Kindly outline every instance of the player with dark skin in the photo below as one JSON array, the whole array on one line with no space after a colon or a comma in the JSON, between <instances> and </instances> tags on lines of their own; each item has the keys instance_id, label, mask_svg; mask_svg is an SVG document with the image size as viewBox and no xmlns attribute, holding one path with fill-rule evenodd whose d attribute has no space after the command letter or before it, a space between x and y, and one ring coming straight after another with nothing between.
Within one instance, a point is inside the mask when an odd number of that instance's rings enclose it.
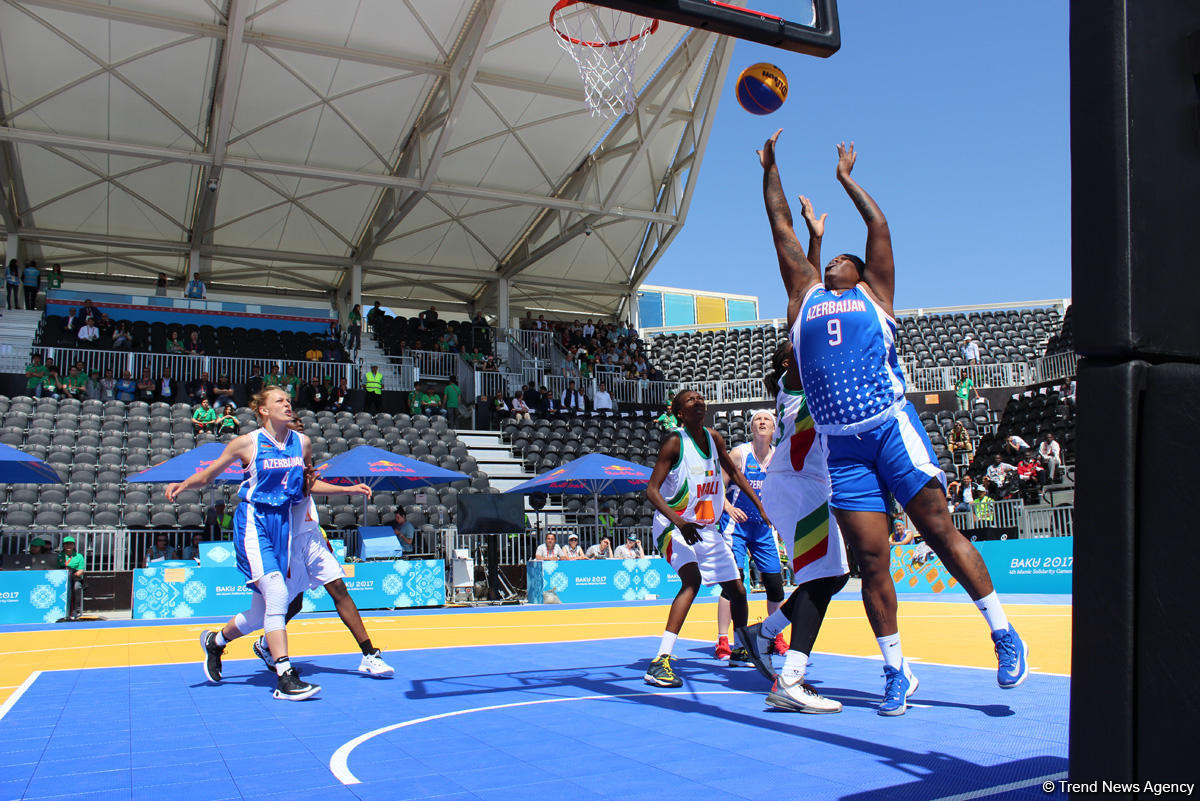
<instances>
[{"instance_id":1,"label":"player with dark skin","mask_svg":"<svg viewBox=\"0 0 1200 801\"><path fill-rule=\"evenodd\" d=\"M855 205L867 227L865 263L848 253L836 256L825 266L823 284L828 291L840 292L857 286L872 297L889 315L893 315L895 276L890 230L884 214L868 193L850 176L857 157L853 142L838 144L837 178ZM867 616L877 638L897 633L897 596L890 572L890 525L886 513L834 509L835 518L862 571L862 598ZM981 556L954 525L949 513L945 494L937 479L933 479L904 507L918 531L974 601L993 593L992 581ZM823 282L820 272L807 256L794 230L792 216L775 161L775 146L782 129L778 130L757 153L764 171L763 191L783 282L788 296L788 327L793 327L805 297L812 287ZM813 216L811 202L802 196L802 209L812 232ZM823 233L825 214L819 220Z\"/></svg>"}]
</instances>

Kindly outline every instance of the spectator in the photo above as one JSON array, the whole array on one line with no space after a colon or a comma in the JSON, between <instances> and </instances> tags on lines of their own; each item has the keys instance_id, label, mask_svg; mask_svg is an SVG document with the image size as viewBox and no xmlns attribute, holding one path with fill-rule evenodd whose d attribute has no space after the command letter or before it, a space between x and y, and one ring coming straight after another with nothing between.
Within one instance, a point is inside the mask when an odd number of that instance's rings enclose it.
<instances>
[{"instance_id":1,"label":"spectator","mask_svg":"<svg viewBox=\"0 0 1200 801\"><path fill-rule=\"evenodd\" d=\"M570 381L567 388L563 393L560 400L562 409L568 413L575 412L582 412L585 407L585 400L583 394L576 389L576 385L574 381Z\"/></svg>"},{"instance_id":2,"label":"spectator","mask_svg":"<svg viewBox=\"0 0 1200 801\"><path fill-rule=\"evenodd\" d=\"M148 567L152 564L178 558L178 552L170 545L168 534L161 532L155 534L153 543L150 549L146 552L143 565L143 568Z\"/></svg>"},{"instance_id":3,"label":"spectator","mask_svg":"<svg viewBox=\"0 0 1200 801\"><path fill-rule=\"evenodd\" d=\"M1032 450L1025 450L1017 467L1017 472L1022 490L1031 489L1043 485L1046 477L1046 472L1040 461L1036 458Z\"/></svg>"},{"instance_id":4,"label":"spectator","mask_svg":"<svg viewBox=\"0 0 1200 801\"><path fill-rule=\"evenodd\" d=\"M168 281L166 274L163 272L159 272L155 285L155 296L165 297L167 295Z\"/></svg>"},{"instance_id":5,"label":"spectator","mask_svg":"<svg viewBox=\"0 0 1200 801\"><path fill-rule=\"evenodd\" d=\"M439 318L435 305L431 305L428 310L421 312L419 316L421 330L431 330Z\"/></svg>"},{"instance_id":6,"label":"spectator","mask_svg":"<svg viewBox=\"0 0 1200 801\"><path fill-rule=\"evenodd\" d=\"M51 549L46 541L38 537L34 537L30 542L29 549L29 555L48 555L52 553Z\"/></svg>"},{"instance_id":7,"label":"spectator","mask_svg":"<svg viewBox=\"0 0 1200 801\"><path fill-rule=\"evenodd\" d=\"M170 331L166 345L166 351L170 354L182 354L184 351L184 343L180 337L180 333L178 329Z\"/></svg>"},{"instance_id":8,"label":"spectator","mask_svg":"<svg viewBox=\"0 0 1200 801\"><path fill-rule=\"evenodd\" d=\"M539 561L553 561L563 559L563 552L562 548L556 545L556 535L548 532L545 536L545 542L539 545L535 553L535 559Z\"/></svg>"},{"instance_id":9,"label":"spectator","mask_svg":"<svg viewBox=\"0 0 1200 801\"><path fill-rule=\"evenodd\" d=\"M517 422L529 422L532 420L529 407L521 396L518 394L511 399L511 410Z\"/></svg>"},{"instance_id":10,"label":"spectator","mask_svg":"<svg viewBox=\"0 0 1200 801\"><path fill-rule=\"evenodd\" d=\"M220 410L222 407L235 406L234 390L229 376L225 373L219 374L217 382L211 388L212 392L214 409Z\"/></svg>"},{"instance_id":11,"label":"spectator","mask_svg":"<svg viewBox=\"0 0 1200 801\"><path fill-rule=\"evenodd\" d=\"M192 279L188 284L185 291L185 297L192 299L200 299L202 300L206 298L206 287L203 281L201 281L199 273L193 273Z\"/></svg>"},{"instance_id":12,"label":"spectator","mask_svg":"<svg viewBox=\"0 0 1200 801\"><path fill-rule=\"evenodd\" d=\"M494 396L492 402L492 413L491 415L493 423L497 424L512 410L505 392L497 392Z\"/></svg>"},{"instance_id":13,"label":"spectator","mask_svg":"<svg viewBox=\"0 0 1200 801\"><path fill-rule=\"evenodd\" d=\"M367 315L367 324L374 330L382 321L386 315L379 301L376 301L374 305Z\"/></svg>"},{"instance_id":14,"label":"spectator","mask_svg":"<svg viewBox=\"0 0 1200 801\"><path fill-rule=\"evenodd\" d=\"M973 391L976 399L982 398L976 388L973 380L969 375L967 370L963 369L958 380L955 384L955 391L957 402L957 406L959 410L969 410L970 406L970 395Z\"/></svg>"},{"instance_id":15,"label":"spectator","mask_svg":"<svg viewBox=\"0 0 1200 801\"><path fill-rule=\"evenodd\" d=\"M204 355L205 351L197 330L192 330L189 335L186 347L186 351L189 355L198 356Z\"/></svg>"},{"instance_id":16,"label":"spectator","mask_svg":"<svg viewBox=\"0 0 1200 801\"><path fill-rule=\"evenodd\" d=\"M68 376L66 380L61 382L61 391L65 397L80 400L86 399L87 387L87 375L81 371L78 367L72 366L69 370Z\"/></svg>"},{"instance_id":17,"label":"spectator","mask_svg":"<svg viewBox=\"0 0 1200 801\"><path fill-rule=\"evenodd\" d=\"M233 517L227 510L225 501L218 499L206 511L204 528L205 539L212 541L218 541L223 539L223 532L232 529Z\"/></svg>"},{"instance_id":18,"label":"spectator","mask_svg":"<svg viewBox=\"0 0 1200 801\"><path fill-rule=\"evenodd\" d=\"M998 497L1006 497L1011 494L1009 483L1009 476L1015 473L1017 469L1014 465L1004 462L1000 454L994 454L993 463L987 468L986 475L992 485L994 494Z\"/></svg>"},{"instance_id":19,"label":"spectator","mask_svg":"<svg viewBox=\"0 0 1200 801\"><path fill-rule=\"evenodd\" d=\"M593 410L598 413L602 413L606 412L610 413L616 411L611 395L608 392L605 384L601 382L598 386L593 398Z\"/></svg>"},{"instance_id":20,"label":"spectator","mask_svg":"<svg viewBox=\"0 0 1200 801\"><path fill-rule=\"evenodd\" d=\"M99 399L103 401L113 400L117 398L116 394L117 382L111 369L104 371L103 378L100 379L100 395Z\"/></svg>"},{"instance_id":21,"label":"spectator","mask_svg":"<svg viewBox=\"0 0 1200 801\"><path fill-rule=\"evenodd\" d=\"M162 371L162 375L156 383L157 389L157 399L163 402L171 403L177 394L178 388L175 380L169 367L164 367Z\"/></svg>"},{"instance_id":22,"label":"spectator","mask_svg":"<svg viewBox=\"0 0 1200 801\"><path fill-rule=\"evenodd\" d=\"M324 358L324 353L318 346L319 343L314 339L305 354L305 359L310 362L321 362Z\"/></svg>"},{"instance_id":23,"label":"spectator","mask_svg":"<svg viewBox=\"0 0 1200 801\"><path fill-rule=\"evenodd\" d=\"M364 374L363 387L366 396L365 411L378 413L382 410L383 375L378 365L372 365L369 371Z\"/></svg>"},{"instance_id":24,"label":"spectator","mask_svg":"<svg viewBox=\"0 0 1200 801\"><path fill-rule=\"evenodd\" d=\"M641 542L632 532L627 536L626 543L616 548L614 555L616 559L629 559L646 558Z\"/></svg>"},{"instance_id":25,"label":"spectator","mask_svg":"<svg viewBox=\"0 0 1200 801\"><path fill-rule=\"evenodd\" d=\"M203 370L197 379L188 382L185 386L185 391L190 401L193 405L198 404L203 400L207 400L211 403L214 397L214 388L212 383L209 379L209 373Z\"/></svg>"},{"instance_id":26,"label":"spectator","mask_svg":"<svg viewBox=\"0 0 1200 801\"><path fill-rule=\"evenodd\" d=\"M91 370L88 375L85 386L85 397L90 400L102 400L103 388L99 370Z\"/></svg>"},{"instance_id":27,"label":"spectator","mask_svg":"<svg viewBox=\"0 0 1200 801\"><path fill-rule=\"evenodd\" d=\"M328 402L328 393L316 375L310 377L309 382L302 387L300 394L300 406L314 411L324 409Z\"/></svg>"},{"instance_id":28,"label":"spectator","mask_svg":"<svg viewBox=\"0 0 1200 801\"><path fill-rule=\"evenodd\" d=\"M1061 448L1054 435L1051 431L1046 431L1043 435L1043 440L1038 447L1038 453L1047 470L1047 481L1052 482L1057 479L1058 469L1062 463Z\"/></svg>"},{"instance_id":29,"label":"spectator","mask_svg":"<svg viewBox=\"0 0 1200 801\"><path fill-rule=\"evenodd\" d=\"M134 400L137 395L139 387L137 383L132 379L130 371L126 370L122 372L121 379L115 383L116 399L125 402L130 402ZM151 389L153 385L151 382Z\"/></svg>"},{"instance_id":30,"label":"spectator","mask_svg":"<svg viewBox=\"0 0 1200 801\"><path fill-rule=\"evenodd\" d=\"M47 373L47 369L43 364L42 357L36 353L31 356L30 363L26 365L25 374L27 379L26 384L26 394L36 397L40 397L42 392L43 380Z\"/></svg>"},{"instance_id":31,"label":"spectator","mask_svg":"<svg viewBox=\"0 0 1200 801\"><path fill-rule=\"evenodd\" d=\"M193 532L190 537L190 541L182 550L182 559L186 561L195 561L198 565L200 562L200 544L205 540L205 535L201 532Z\"/></svg>"},{"instance_id":32,"label":"spectator","mask_svg":"<svg viewBox=\"0 0 1200 801\"><path fill-rule=\"evenodd\" d=\"M254 364L251 369L251 374L245 385L246 396L250 398L259 393L264 387L264 379L262 373L262 369L260 365Z\"/></svg>"},{"instance_id":33,"label":"spectator","mask_svg":"<svg viewBox=\"0 0 1200 801\"><path fill-rule=\"evenodd\" d=\"M543 386L541 389L541 397L539 407L539 411L542 416L553 416L558 414L561 409L559 402L553 398L548 388Z\"/></svg>"},{"instance_id":34,"label":"spectator","mask_svg":"<svg viewBox=\"0 0 1200 801\"><path fill-rule=\"evenodd\" d=\"M897 517L894 521L890 541L893 546L900 545L904 545L912 543L915 537L914 533L906 528L903 518Z\"/></svg>"},{"instance_id":35,"label":"spectator","mask_svg":"<svg viewBox=\"0 0 1200 801\"><path fill-rule=\"evenodd\" d=\"M583 549L579 544L579 538L577 534L572 532L568 538L568 545L562 552L564 560L582 560L588 558Z\"/></svg>"},{"instance_id":36,"label":"spectator","mask_svg":"<svg viewBox=\"0 0 1200 801\"><path fill-rule=\"evenodd\" d=\"M209 432L216 430L216 412L210 405L209 398L205 397L200 402L200 406L193 411L192 419L196 433Z\"/></svg>"},{"instance_id":37,"label":"spectator","mask_svg":"<svg viewBox=\"0 0 1200 801\"><path fill-rule=\"evenodd\" d=\"M974 337L970 334L966 334L961 347L961 352L964 359L968 365L978 365L980 362L980 352L978 343L974 341Z\"/></svg>"},{"instance_id":38,"label":"spectator","mask_svg":"<svg viewBox=\"0 0 1200 801\"><path fill-rule=\"evenodd\" d=\"M75 308L70 306L66 317L62 319L61 329L64 334L73 333L77 331L80 326L80 319Z\"/></svg>"},{"instance_id":39,"label":"spectator","mask_svg":"<svg viewBox=\"0 0 1200 801\"><path fill-rule=\"evenodd\" d=\"M604 559L615 558L611 544L611 540L607 536L601 538L599 543L589 547L586 552L587 559Z\"/></svg>"},{"instance_id":40,"label":"spectator","mask_svg":"<svg viewBox=\"0 0 1200 801\"><path fill-rule=\"evenodd\" d=\"M240 424L235 414L234 405L224 405L222 416L218 418L216 431L219 436L227 434L235 434L239 431Z\"/></svg>"},{"instance_id":41,"label":"spectator","mask_svg":"<svg viewBox=\"0 0 1200 801\"><path fill-rule=\"evenodd\" d=\"M446 413L443 407L441 398L432 385L426 385L426 391L422 392L420 397L421 413L429 416L440 415L444 416Z\"/></svg>"},{"instance_id":42,"label":"spectator","mask_svg":"<svg viewBox=\"0 0 1200 801\"><path fill-rule=\"evenodd\" d=\"M99 328L95 325L94 317L87 317L84 324L79 330L77 336L81 343L86 343L93 346L100 336Z\"/></svg>"},{"instance_id":43,"label":"spectator","mask_svg":"<svg viewBox=\"0 0 1200 801\"><path fill-rule=\"evenodd\" d=\"M348 347L355 352L361 348L361 337L362 319L359 305L355 305L350 312L348 316Z\"/></svg>"},{"instance_id":44,"label":"spectator","mask_svg":"<svg viewBox=\"0 0 1200 801\"><path fill-rule=\"evenodd\" d=\"M352 411L350 396L350 390L347 383L347 378L340 378L339 385L330 393L330 409L334 411Z\"/></svg>"},{"instance_id":45,"label":"spectator","mask_svg":"<svg viewBox=\"0 0 1200 801\"><path fill-rule=\"evenodd\" d=\"M49 397L57 400L63 397L64 393L64 386L60 378L56 367L52 364L48 364L46 373L42 379L39 397Z\"/></svg>"},{"instance_id":46,"label":"spectator","mask_svg":"<svg viewBox=\"0 0 1200 801\"><path fill-rule=\"evenodd\" d=\"M101 339L111 343L114 335L115 324L106 312L98 311L95 320Z\"/></svg>"},{"instance_id":47,"label":"spectator","mask_svg":"<svg viewBox=\"0 0 1200 801\"><path fill-rule=\"evenodd\" d=\"M63 282L63 277L61 265L55 262L48 277L47 289L60 289Z\"/></svg>"},{"instance_id":48,"label":"spectator","mask_svg":"<svg viewBox=\"0 0 1200 801\"><path fill-rule=\"evenodd\" d=\"M981 481L979 489L975 494L972 504L976 521L989 525L994 522L994 515L993 496L998 494L998 490L992 483L990 478L986 477Z\"/></svg>"},{"instance_id":49,"label":"spectator","mask_svg":"<svg viewBox=\"0 0 1200 801\"><path fill-rule=\"evenodd\" d=\"M951 430L948 444L948 448L952 455L960 452L970 454L973 449L969 433L965 428L961 420L955 422Z\"/></svg>"},{"instance_id":50,"label":"spectator","mask_svg":"<svg viewBox=\"0 0 1200 801\"><path fill-rule=\"evenodd\" d=\"M977 489L969 472L959 481L952 482L948 489L948 504L950 512L963 512L970 511Z\"/></svg>"},{"instance_id":51,"label":"spectator","mask_svg":"<svg viewBox=\"0 0 1200 801\"><path fill-rule=\"evenodd\" d=\"M402 507L396 507L391 525L394 533L400 544L400 548L404 556L409 556L415 552L416 533L413 525L407 521L406 512Z\"/></svg>"},{"instance_id":52,"label":"spectator","mask_svg":"<svg viewBox=\"0 0 1200 801\"><path fill-rule=\"evenodd\" d=\"M150 368L143 368L142 375L137 384L137 399L147 403L152 403L156 401L157 386L153 378L150 373Z\"/></svg>"},{"instance_id":53,"label":"spectator","mask_svg":"<svg viewBox=\"0 0 1200 801\"><path fill-rule=\"evenodd\" d=\"M461 390L458 384L457 378L452 376L449 379L444 389L444 404L447 416L452 425L457 425L460 419Z\"/></svg>"},{"instance_id":54,"label":"spectator","mask_svg":"<svg viewBox=\"0 0 1200 801\"><path fill-rule=\"evenodd\" d=\"M68 618L76 618L81 610L83 595L83 580L85 572L85 557L76 551L76 539L71 536L67 536L62 539L62 552L57 558L58 568L69 570L70 582L68 597ZM78 591L78 605L76 601L76 591Z\"/></svg>"},{"instance_id":55,"label":"spectator","mask_svg":"<svg viewBox=\"0 0 1200 801\"><path fill-rule=\"evenodd\" d=\"M286 370L281 386L288 391L292 404L297 402L301 383L294 366L289 366Z\"/></svg>"},{"instance_id":56,"label":"spectator","mask_svg":"<svg viewBox=\"0 0 1200 801\"><path fill-rule=\"evenodd\" d=\"M20 301L19 301L21 281L20 269L17 259L14 258L9 261L5 275L7 304L7 308L11 310L18 309Z\"/></svg>"},{"instance_id":57,"label":"spectator","mask_svg":"<svg viewBox=\"0 0 1200 801\"><path fill-rule=\"evenodd\" d=\"M40 283L40 271L35 260L29 260L22 273L22 282L24 293L25 309L30 310L35 310L36 306L37 296Z\"/></svg>"},{"instance_id":58,"label":"spectator","mask_svg":"<svg viewBox=\"0 0 1200 801\"><path fill-rule=\"evenodd\" d=\"M1005 438L1004 453L1010 458L1012 462L1016 462L1020 460L1022 454L1031 447L1023 438L1015 434L1011 434Z\"/></svg>"},{"instance_id":59,"label":"spectator","mask_svg":"<svg viewBox=\"0 0 1200 801\"><path fill-rule=\"evenodd\" d=\"M133 342L131 333L128 327L128 323L122 320L118 325L113 337L112 345L115 350L131 350Z\"/></svg>"}]
</instances>

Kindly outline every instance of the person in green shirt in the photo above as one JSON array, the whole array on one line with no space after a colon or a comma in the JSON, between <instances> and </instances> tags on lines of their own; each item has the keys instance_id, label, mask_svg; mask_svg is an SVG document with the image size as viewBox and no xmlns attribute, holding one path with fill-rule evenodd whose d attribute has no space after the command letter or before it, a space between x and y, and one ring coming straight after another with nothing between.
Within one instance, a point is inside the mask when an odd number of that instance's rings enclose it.
<instances>
[{"instance_id":1,"label":"person in green shirt","mask_svg":"<svg viewBox=\"0 0 1200 801\"><path fill-rule=\"evenodd\" d=\"M273 386L286 387L286 381L282 373L281 366L277 365L275 369L263 379L263 389Z\"/></svg>"},{"instance_id":2,"label":"person in green shirt","mask_svg":"<svg viewBox=\"0 0 1200 801\"><path fill-rule=\"evenodd\" d=\"M170 335L166 343L166 351L171 354L182 354L184 351L184 343L181 339L178 330L173 330Z\"/></svg>"},{"instance_id":3,"label":"person in green shirt","mask_svg":"<svg viewBox=\"0 0 1200 801\"><path fill-rule=\"evenodd\" d=\"M969 396L973 390L976 400L981 397L973 381L969 376L966 369L961 371L959 380L955 383L955 391L959 410L969 410Z\"/></svg>"},{"instance_id":4,"label":"person in green shirt","mask_svg":"<svg viewBox=\"0 0 1200 801\"><path fill-rule=\"evenodd\" d=\"M192 418L195 429L197 433L211 431L216 428L216 412L210 405L208 398L203 398L199 407L195 409Z\"/></svg>"},{"instance_id":5,"label":"person in green shirt","mask_svg":"<svg viewBox=\"0 0 1200 801\"><path fill-rule=\"evenodd\" d=\"M43 380L47 372L47 368L43 365L41 356L36 354L31 357L31 362L25 367L25 374L27 378L26 391L29 395L40 397L42 392Z\"/></svg>"},{"instance_id":6,"label":"person in green shirt","mask_svg":"<svg viewBox=\"0 0 1200 801\"><path fill-rule=\"evenodd\" d=\"M452 423L457 424L458 420L461 394L460 388L455 377L451 377L444 389L444 403L447 414Z\"/></svg>"},{"instance_id":7,"label":"person in green shirt","mask_svg":"<svg viewBox=\"0 0 1200 801\"><path fill-rule=\"evenodd\" d=\"M422 413L430 416L439 415L445 415L445 410L442 406L441 396L437 393L432 391L433 387L427 387L427 391L422 393L420 399L420 404Z\"/></svg>"},{"instance_id":8,"label":"person in green shirt","mask_svg":"<svg viewBox=\"0 0 1200 801\"><path fill-rule=\"evenodd\" d=\"M283 386L289 392L293 405L296 402L300 385L300 381L293 366L287 369L283 382Z\"/></svg>"},{"instance_id":9,"label":"person in green shirt","mask_svg":"<svg viewBox=\"0 0 1200 801\"><path fill-rule=\"evenodd\" d=\"M56 289L61 288L63 280L61 265L56 263L54 264L51 272L48 277L48 289Z\"/></svg>"},{"instance_id":10,"label":"person in green shirt","mask_svg":"<svg viewBox=\"0 0 1200 801\"><path fill-rule=\"evenodd\" d=\"M421 400L423 393L419 386L415 386L408 396L408 406L410 415L416 415L421 413Z\"/></svg>"},{"instance_id":11,"label":"person in green shirt","mask_svg":"<svg viewBox=\"0 0 1200 801\"><path fill-rule=\"evenodd\" d=\"M86 397L87 383L87 376L80 371L77 367L71 367L66 381L62 382L62 389L66 397L82 400Z\"/></svg>"},{"instance_id":12,"label":"person in green shirt","mask_svg":"<svg viewBox=\"0 0 1200 801\"><path fill-rule=\"evenodd\" d=\"M58 399L62 396L63 388L58 375L57 370L51 367L47 372L42 379L40 392L37 393L39 397L48 397Z\"/></svg>"},{"instance_id":13,"label":"person in green shirt","mask_svg":"<svg viewBox=\"0 0 1200 801\"><path fill-rule=\"evenodd\" d=\"M74 537L68 536L62 539L62 551L58 556L57 562L60 569L65 569L69 571L70 585L68 600L68 618L75 618L81 609L83 597L83 579L85 571L85 560L82 554L76 552L76 542ZM75 600L76 589L78 589L79 597L79 602L77 606Z\"/></svg>"},{"instance_id":14,"label":"person in green shirt","mask_svg":"<svg viewBox=\"0 0 1200 801\"><path fill-rule=\"evenodd\" d=\"M216 421L218 434L237 433L240 425L232 406L226 405L223 410L223 415Z\"/></svg>"}]
</instances>

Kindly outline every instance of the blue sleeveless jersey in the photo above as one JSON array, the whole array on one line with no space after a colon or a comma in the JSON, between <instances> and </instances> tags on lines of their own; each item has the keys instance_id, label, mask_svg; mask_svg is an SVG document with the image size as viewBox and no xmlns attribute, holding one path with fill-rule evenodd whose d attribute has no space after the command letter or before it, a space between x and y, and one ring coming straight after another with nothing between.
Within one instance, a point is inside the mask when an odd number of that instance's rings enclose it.
<instances>
[{"instance_id":1,"label":"blue sleeveless jersey","mask_svg":"<svg viewBox=\"0 0 1200 801\"><path fill-rule=\"evenodd\" d=\"M742 470L749 484L762 500L762 489L766 473L755 456L752 447L745 445L746 453L743 461ZM749 521L761 521L761 515L751 499L730 481L732 489L730 500L735 506L747 514Z\"/></svg>"},{"instance_id":2,"label":"blue sleeveless jersey","mask_svg":"<svg viewBox=\"0 0 1200 801\"><path fill-rule=\"evenodd\" d=\"M818 433L829 435L851 435L870 430L897 416L903 405L905 388L896 348L896 322L859 286L837 294L818 285L806 295L798 317L789 334L800 370L808 405Z\"/></svg>"},{"instance_id":3,"label":"blue sleeveless jersey","mask_svg":"<svg viewBox=\"0 0 1200 801\"><path fill-rule=\"evenodd\" d=\"M254 455L244 473L245 477L237 492L242 500L262 505L279 506L291 504L303 499L304 469L303 447L300 436L289 429L287 437L282 445L276 443L265 431L260 429L253 434Z\"/></svg>"}]
</instances>

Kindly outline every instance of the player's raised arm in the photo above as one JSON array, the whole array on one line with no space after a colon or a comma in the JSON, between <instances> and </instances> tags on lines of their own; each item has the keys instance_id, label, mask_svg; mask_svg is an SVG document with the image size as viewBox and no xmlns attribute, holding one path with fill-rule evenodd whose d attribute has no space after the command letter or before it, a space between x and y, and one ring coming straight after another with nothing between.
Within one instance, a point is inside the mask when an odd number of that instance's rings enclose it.
<instances>
[{"instance_id":1,"label":"player's raised arm","mask_svg":"<svg viewBox=\"0 0 1200 801\"><path fill-rule=\"evenodd\" d=\"M801 194L800 199L802 206L802 214L809 232L809 241L807 256L809 262L819 275L821 270L821 245L827 212L822 214L817 219L810 199Z\"/></svg>"},{"instance_id":2,"label":"player's raised arm","mask_svg":"<svg viewBox=\"0 0 1200 801\"><path fill-rule=\"evenodd\" d=\"M893 253L889 226L883 213L873 199L851 176L857 155L852 141L848 146L841 142L837 147L838 156L837 177L860 213L867 227L864 279L874 296L889 314L893 314L894 289L895 283Z\"/></svg>"},{"instance_id":3,"label":"player's raised arm","mask_svg":"<svg viewBox=\"0 0 1200 801\"><path fill-rule=\"evenodd\" d=\"M782 129L779 129L764 145L758 154L763 171L763 189L765 205L772 232L781 274L788 297L788 321L789 327L794 323L805 295L809 289L820 281L820 272L811 265L794 230L792 214L782 186L775 159L775 146Z\"/></svg>"}]
</instances>

